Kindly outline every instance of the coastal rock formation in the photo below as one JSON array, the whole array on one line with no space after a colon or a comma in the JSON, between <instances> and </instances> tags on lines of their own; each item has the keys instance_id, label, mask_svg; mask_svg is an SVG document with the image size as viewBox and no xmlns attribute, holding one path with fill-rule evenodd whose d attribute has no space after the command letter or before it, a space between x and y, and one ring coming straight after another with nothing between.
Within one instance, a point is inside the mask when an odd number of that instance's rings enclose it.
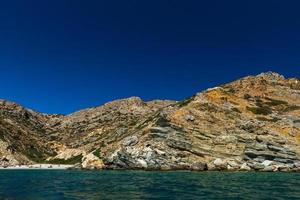
<instances>
[{"instance_id":1,"label":"coastal rock formation","mask_svg":"<svg viewBox=\"0 0 300 200\"><path fill-rule=\"evenodd\" d=\"M146 102L137 97L114 101L101 106L84 110L68 115L50 115L38 113L24 108L16 104L4 100L0 101L0 165L10 165L36 163L71 164L79 163L81 168L92 169L134 169L157 170L225 170L234 171L238 170L271 171L296 171L300 169L300 80L293 78L287 79L276 73L268 72L253 76L249 76L221 86L208 89L180 102L158 100Z\"/></svg>"}]
</instances>

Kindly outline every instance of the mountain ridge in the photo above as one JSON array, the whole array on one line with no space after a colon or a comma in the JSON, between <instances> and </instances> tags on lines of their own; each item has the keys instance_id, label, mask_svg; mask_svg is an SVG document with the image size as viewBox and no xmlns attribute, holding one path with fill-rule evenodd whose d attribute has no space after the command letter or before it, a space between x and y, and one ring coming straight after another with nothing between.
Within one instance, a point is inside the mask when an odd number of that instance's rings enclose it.
<instances>
[{"instance_id":1,"label":"mountain ridge","mask_svg":"<svg viewBox=\"0 0 300 200\"><path fill-rule=\"evenodd\" d=\"M138 97L116 100L96 107L84 109L67 115L46 114L36 112L9 101L0 100L0 165L5 166L21 164L44 163L61 163L74 164L78 167L88 169L127 169L172 170L182 169L195 170L248 170L271 171L294 171L300 169L300 83L298 78L285 79L282 75L272 72L267 72L254 76L248 76L221 86L207 89L183 101L160 100L144 101Z\"/></svg>"}]
</instances>

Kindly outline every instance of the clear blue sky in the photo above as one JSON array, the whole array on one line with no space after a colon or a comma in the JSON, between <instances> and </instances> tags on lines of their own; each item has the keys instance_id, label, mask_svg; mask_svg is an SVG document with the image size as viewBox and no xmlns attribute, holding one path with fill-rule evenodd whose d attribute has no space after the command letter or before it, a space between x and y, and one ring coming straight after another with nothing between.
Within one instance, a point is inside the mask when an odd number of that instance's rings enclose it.
<instances>
[{"instance_id":1,"label":"clear blue sky","mask_svg":"<svg viewBox=\"0 0 300 200\"><path fill-rule=\"evenodd\" d=\"M300 77L300 2L285 0L234 1L226 0L193 0L179 1L155 0L147 1L135 0L104 1L54 0L0 0L0 98L12 100L35 110L50 113L68 113L87 107L99 105L111 100L133 96L139 96L144 100L159 99L171 99L180 100L206 88L215 86L249 74L255 74L270 70L278 72L286 76Z\"/></svg>"}]
</instances>

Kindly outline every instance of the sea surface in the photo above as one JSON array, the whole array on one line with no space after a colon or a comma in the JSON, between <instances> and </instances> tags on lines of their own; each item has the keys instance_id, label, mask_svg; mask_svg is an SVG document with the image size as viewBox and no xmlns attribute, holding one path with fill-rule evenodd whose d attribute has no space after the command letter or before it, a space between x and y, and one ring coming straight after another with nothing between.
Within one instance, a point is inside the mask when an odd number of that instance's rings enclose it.
<instances>
[{"instance_id":1,"label":"sea surface","mask_svg":"<svg viewBox=\"0 0 300 200\"><path fill-rule=\"evenodd\" d=\"M32 200L37 199L81 199L85 200L92 199L170 199L170 200L177 199L300 199L300 173L264 173L242 172L231 173L227 172L156 172L134 171L78 171L56 170L0 170L0 199L17 199L24 200L28 199Z\"/></svg>"}]
</instances>

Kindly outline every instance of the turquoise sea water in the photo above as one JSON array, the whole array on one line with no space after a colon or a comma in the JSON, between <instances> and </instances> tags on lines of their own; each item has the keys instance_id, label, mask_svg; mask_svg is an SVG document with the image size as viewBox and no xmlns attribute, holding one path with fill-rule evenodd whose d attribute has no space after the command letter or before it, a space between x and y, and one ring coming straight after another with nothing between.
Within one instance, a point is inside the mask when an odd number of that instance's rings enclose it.
<instances>
[{"instance_id":1,"label":"turquoise sea water","mask_svg":"<svg viewBox=\"0 0 300 200\"><path fill-rule=\"evenodd\" d=\"M133 171L78 171L50 170L0 170L0 195L1 199L71 199L173 199L275 199L300 199L300 173L252 173L204 172L200 173L194 172L155 172Z\"/></svg>"}]
</instances>

